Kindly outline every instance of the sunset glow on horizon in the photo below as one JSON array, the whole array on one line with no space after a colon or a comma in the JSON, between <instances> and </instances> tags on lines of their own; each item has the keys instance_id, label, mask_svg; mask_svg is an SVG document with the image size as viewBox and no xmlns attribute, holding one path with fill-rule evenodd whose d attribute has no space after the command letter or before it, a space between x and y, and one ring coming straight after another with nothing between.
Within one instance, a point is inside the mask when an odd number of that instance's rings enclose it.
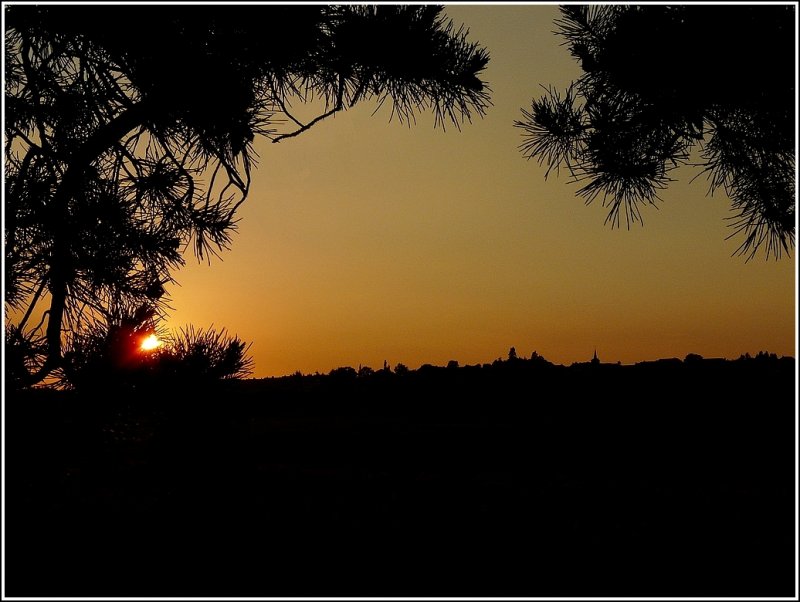
<instances>
[{"instance_id":1,"label":"sunset glow on horizon","mask_svg":"<svg viewBox=\"0 0 800 602\"><path fill-rule=\"evenodd\" d=\"M469 39L487 47L491 60L483 76L492 90L489 113L460 127L434 128L432 115L423 111L410 126L389 120L392 107L365 102L323 121L301 135L274 145L260 137L253 142L260 159L230 248L209 264L187 257L187 265L174 273L179 286L167 286L170 307L168 328L221 326L251 343L255 377L331 371L340 366L407 366L488 363L514 349L524 358L535 351L555 364L589 360L595 348L602 361L627 363L696 354L733 359L762 350L791 357L796 354L796 258L746 260L733 254L742 241L732 237L730 200L722 194L707 196L708 182L692 168L679 168L657 207L643 208L644 226L614 229L603 224L607 213L600 200L586 207L565 171L545 177L545 168L519 154L520 132L512 124L547 85L563 90L582 71L554 31L557 5L451 5L444 10L449 18L469 29Z\"/></svg>"}]
</instances>

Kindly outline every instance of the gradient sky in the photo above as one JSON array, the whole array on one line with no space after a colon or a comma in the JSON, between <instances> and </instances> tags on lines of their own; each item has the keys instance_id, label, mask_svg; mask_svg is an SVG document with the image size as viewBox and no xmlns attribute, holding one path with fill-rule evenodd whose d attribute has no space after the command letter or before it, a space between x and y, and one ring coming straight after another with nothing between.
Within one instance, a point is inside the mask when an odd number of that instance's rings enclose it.
<instances>
[{"instance_id":1,"label":"gradient sky","mask_svg":"<svg viewBox=\"0 0 800 602\"><path fill-rule=\"evenodd\" d=\"M231 249L209 265L192 260L176 276L180 285L168 288L173 308L167 326L223 327L252 343L256 377L329 371L340 366L408 365L492 362L514 346L521 357L535 351L557 364L589 360L595 348L602 361L625 363L697 353L707 357L728 357L765 350L782 355L796 355L796 260L731 257L741 240L726 240L731 205L723 193L707 198L708 183L691 169L676 173L681 179L662 194L660 209L645 208L645 227L614 229L604 225L606 211L599 202L586 207L564 174L544 180L544 169L520 155L521 132L512 125L545 84L563 88L581 73L554 31L557 5L447 5L447 16L470 29L470 38L489 48L491 59L484 77L494 92L487 116L461 128L434 129L432 115L421 114L412 128L389 119L390 107L364 103L325 121L299 137L274 144L264 139L255 141L260 163Z\"/></svg>"}]
</instances>

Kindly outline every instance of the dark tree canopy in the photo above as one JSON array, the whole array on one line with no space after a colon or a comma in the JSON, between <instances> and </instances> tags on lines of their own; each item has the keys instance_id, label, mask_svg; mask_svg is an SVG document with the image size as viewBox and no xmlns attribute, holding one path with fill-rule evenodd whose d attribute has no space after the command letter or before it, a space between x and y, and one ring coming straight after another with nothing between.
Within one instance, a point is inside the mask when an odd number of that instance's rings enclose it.
<instances>
[{"instance_id":1,"label":"dark tree canopy","mask_svg":"<svg viewBox=\"0 0 800 602\"><path fill-rule=\"evenodd\" d=\"M392 115L401 121L412 121L419 110L433 110L437 126L456 125L486 112L489 90L479 77L488 62L487 50L467 40L467 30L454 28L437 6L117 5L15 5L5 7L5 169L5 302L21 319L6 325L6 342L27 382L34 383L61 366L70 337L95 323L124 322L134 315L162 314L166 306L163 286L171 281L189 246L200 259L226 248L236 225L236 210L247 196L255 158L252 143L257 134L278 142L306 131L322 119L365 100L391 104ZM293 102L321 107L318 117L303 123L291 113Z\"/></svg>"},{"instance_id":2,"label":"dark tree canopy","mask_svg":"<svg viewBox=\"0 0 800 602\"><path fill-rule=\"evenodd\" d=\"M737 252L752 258L760 248L777 258L793 249L795 232L795 6L777 5L702 6L692 4L676 6L562 6L557 31L585 73L563 93L548 87L544 96L533 100L531 110L523 110L524 119L515 124L524 130L523 155L547 164L547 174L564 166L581 187L577 192L589 203L601 195L611 224L642 222L641 206L658 203L658 192L668 186L672 169L693 162L709 179L711 193L720 188L731 198L733 235L744 238ZM691 153L696 146L699 162Z\"/></svg>"}]
</instances>

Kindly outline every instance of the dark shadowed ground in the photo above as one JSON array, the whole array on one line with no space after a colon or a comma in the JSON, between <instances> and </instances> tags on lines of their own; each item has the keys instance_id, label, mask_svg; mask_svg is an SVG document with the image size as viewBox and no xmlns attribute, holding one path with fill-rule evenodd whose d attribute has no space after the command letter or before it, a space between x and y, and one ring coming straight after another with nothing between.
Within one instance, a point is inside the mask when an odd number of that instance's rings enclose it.
<instances>
[{"instance_id":1,"label":"dark shadowed ground","mask_svg":"<svg viewBox=\"0 0 800 602\"><path fill-rule=\"evenodd\" d=\"M36 391L6 396L6 594L10 596L639 596L795 596L795 361L781 360L666 362L633 366L555 366L514 360L480 368L425 368L402 375L379 371L369 376L312 376L225 383L219 387L132 395Z\"/></svg>"}]
</instances>

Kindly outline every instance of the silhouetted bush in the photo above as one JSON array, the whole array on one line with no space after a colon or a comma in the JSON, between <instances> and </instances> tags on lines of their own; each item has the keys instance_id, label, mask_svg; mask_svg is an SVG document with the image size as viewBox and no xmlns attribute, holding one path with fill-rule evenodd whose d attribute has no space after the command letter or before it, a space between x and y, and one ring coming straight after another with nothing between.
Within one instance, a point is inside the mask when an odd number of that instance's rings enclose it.
<instances>
[{"instance_id":1,"label":"silhouetted bush","mask_svg":"<svg viewBox=\"0 0 800 602\"><path fill-rule=\"evenodd\" d=\"M159 363L174 376L182 380L212 380L242 378L252 374L253 360L247 354L251 344L246 344L237 336L228 334L225 329L218 331L211 328L204 330L190 326L186 329L181 329L166 340L166 350L159 358Z\"/></svg>"},{"instance_id":2,"label":"silhouetted bush","mask_svg":"<svg viewBox=\"0 0 800 602\"><path fill-rule=\"evenodd\" d=\"M151 319L142 320L140 316L120 318L108 324L97 324L91 329L71 336L60 373L60 386L76 389L114 390L198 384L224 379L243 378L252 373L253 359L247 355L250 346L237 337L229 335L225 330L185 328L174 334L160 336L161 346L151 350L143 349L142 343L148 337L157 333Z\"/></svg>"},{"instance_id":3,"label":"silhouetted bush","mask_svg":"<svg viewBox=\"0 0 800 602\"><path fill-rule=\"evenodd\" d=\"M161 351L144 352L140 346L147 337L156 333L151 313L144 308L134 312L123 312L119 315L108 319L106 323L95 323L88 328L72 333L66 343L66 348L59 374L59 384L64 387L78 389L111 389L134 388L142 382L153 378L158 369Z\"/></svg>"}]
</instances>

